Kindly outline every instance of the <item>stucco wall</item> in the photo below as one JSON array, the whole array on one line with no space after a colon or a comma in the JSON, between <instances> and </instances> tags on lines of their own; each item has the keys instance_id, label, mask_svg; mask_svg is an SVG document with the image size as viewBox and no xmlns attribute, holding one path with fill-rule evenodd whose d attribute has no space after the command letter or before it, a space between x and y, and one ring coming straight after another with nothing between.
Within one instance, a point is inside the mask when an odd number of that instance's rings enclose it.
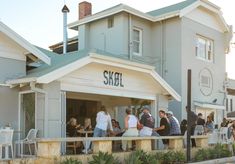
<instances>
[{"instance_id":1,"label":"stucco wall","mask_svg":"<svg viewBox=\"0 0 235 164\"><path fill-rule=\"evenodd\" d=\"M192 103L194 101L211 102L215 99L217 99L217 104L224 104L224 93L222 93L223 89L223 82L225 78L225 65L224 42L224 37L223 33L200 24L193 21L193 20L186 18L182 18L182 25L181 23L182 29L182 63L181 67L182 77L182 103L184 107L186 105L187 95L187 81L187 69L192 69ZM197 58L195 53L196 39L197 34L208 38L214 40L214 62L208 62L201 60ZM211 94L205 95L200 91L201 89L199 84L200 80L199 76L201 71L207 69L211 72L213 84ZM185 117L185 114L182 116Z\"/></svg>"}]
</instances>

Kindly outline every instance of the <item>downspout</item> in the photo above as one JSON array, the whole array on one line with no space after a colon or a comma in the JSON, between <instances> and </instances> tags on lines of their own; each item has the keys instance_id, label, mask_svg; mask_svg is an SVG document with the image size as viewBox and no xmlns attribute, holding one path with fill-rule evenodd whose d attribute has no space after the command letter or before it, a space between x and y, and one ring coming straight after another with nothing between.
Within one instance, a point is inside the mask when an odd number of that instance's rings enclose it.
<instances>
[{"instance_id":1,"label":"downspout","mask_svg":"<svg viewBox=\"0 0 235 164\"><path fill-rule=\"evenodd\" d=\"M160 55L161 53L161 58L160 62L161 61L160 65L161 71L161 76L164 80L164 69L165 55L165 34L164 36L165 32L165 23L162 21L160 21L161 27L161 36L160 34L161 38L160 38L161 40L160 45L161 47L160 52L161 50Z\"/></svg>"},{"instance_id":2,"label":"downspout","mask_svg":"<svg viewBox=\"0 0 235 164\"><path fill-rule=\"evenodd\" d=\"M48 109L47 111L48 107L48 93L44 90L40 88L38 88L35 86L35 82L30 82L30 89L35 92L39 92L40 93L45 94L45 101L44 116L44 120L45 118L44 125L44 129L45 127L44 132L44 137L47 138L48 136Z\"/></svg>"},{"instance_id":3,"label":"downspout","mask_svg":"<svg viewBox=\"0 0 235 164\"><path fill-rule=\"evenodd\" d=\"M132 38L132 17L130 13L128 16L128 28L129 32L128 30L129 35L127 36L129 36L128 40L129 44L128 42L129 53L128 58L129 56L129 60L132 60L132 45L133 47Z\"/></svg>"}]
</instances>

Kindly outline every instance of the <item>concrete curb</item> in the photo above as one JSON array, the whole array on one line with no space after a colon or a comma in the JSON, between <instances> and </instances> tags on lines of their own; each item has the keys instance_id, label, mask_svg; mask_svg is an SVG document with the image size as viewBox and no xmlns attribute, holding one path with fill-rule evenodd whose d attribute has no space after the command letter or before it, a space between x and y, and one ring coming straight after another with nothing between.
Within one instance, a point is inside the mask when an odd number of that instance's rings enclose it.
<instances>
[{"instance_id":1,"label":"concrete curb","mask_svg":"<svg viewBox=\"0 0 235 164\"><path fill-rule=\"evenodd\" d=\"M230 157L224 158L210 160L198 162L189 163L192 164L219 164L230 163L232 163L230 164L235 163L235 156Z\"/></svg>"}]
</instances>

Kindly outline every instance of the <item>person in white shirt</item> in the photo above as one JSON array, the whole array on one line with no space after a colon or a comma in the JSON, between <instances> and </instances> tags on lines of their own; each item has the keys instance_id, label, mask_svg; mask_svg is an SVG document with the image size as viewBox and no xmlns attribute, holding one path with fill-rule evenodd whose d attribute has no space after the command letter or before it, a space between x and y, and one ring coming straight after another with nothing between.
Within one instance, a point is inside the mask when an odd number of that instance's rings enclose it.
<instances>
[{"instance_id":1,"label":"person in white shirt","mask_svg":"<svg viewBox=\"0 0 235 164\"><path fill-rule=\"evenodd\" d=\"M101 106L101 112L100 110L97 114L96 121L96 125L95 127L93 136L96 137L104 137L108 134L107 133L108 128L111 132L112 134L113 129L111 121L111 118L105 107L106 106Z\"/></svg>"},{"instance_id":2,"label":"person in white shirt","mask_svg":"<svg viewBox=\"0 0 235 164\"><path fill-rule=\"evenodd\" d=\"M135 118L137 117L131 114L131 109L127 108L126 110L126 114L127 114L124 121L125 123L125 129L126 129L125 133L121 136L126 137L133 137L138 136L137 124L139 124L139 122L137 118ZM129 140L128 141L122 140L122 147L123 151L127 151L126 150L131 148L132 146L132 142L133 141Z\"/></svg>"}]
</instances>

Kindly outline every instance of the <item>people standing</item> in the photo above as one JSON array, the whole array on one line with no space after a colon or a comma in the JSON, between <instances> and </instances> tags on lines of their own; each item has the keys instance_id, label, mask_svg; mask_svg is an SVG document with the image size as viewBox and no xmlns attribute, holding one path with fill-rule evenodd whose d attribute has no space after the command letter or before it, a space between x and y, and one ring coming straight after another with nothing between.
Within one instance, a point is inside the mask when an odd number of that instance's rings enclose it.
<instances>
[{"instance_id":1,"label":"people standing","mask_svg":"<svg viewBox=\"0 0 235 164\"><path fill-rule=\"evenodd\" d=\"M189 116L189 120L186 122L188 122L189 132L190 135L194 135L194 131L195 131L196 124L198 117L193 111L189 110L189 109L186 105L186 111ZM192 147L196 147L196 143L195 139L191 139L192 145Z\"/></svg>"},{"instance_id":2,"label":"people standing","mask_svg":"<svg viewBox=\"0 0 235 164\"><path fill-rule=\"evenodd\" d=\"M197 125L200 125L205 126L205 119L204 121L202 113L198 113Z\"/></svg>"},{"instance_id":3,"label":"people standing","mask_svg":"<svg viewBox=\"0 0 235 164\"><path fill-rule=\"evenodd\" d=\"M131 114L131 109L127 108L126 111L126 116L124 120L125 126L125 131L122 136L125 137L133 137L138 136L137 124L139 124L137 117ZM128 149L132 148L132 142L133 141L129 140L128 141L122 140L122 147L123 151L127 151Z\"/></svg>"},{"instance_id":4,"label":"people standing","mask_svg":"<svg viewBox=\"0 0 235 164\"><path fill-rule=\"evenodd\" d=\"M150 108L148 106L144 106L142 109L142 115L140 120L140 124L144 125L143 126L143 127L140 131L139 135L142 137L143 136L151 136L155 133L153 133L153 129L155 124L155 120L151 114L150 112Z\"/></svg>"},{"instance_id":5,"label":"people standing","mask_svg":"<svg viewBox=\"0 0 235 164\"><path fill-rule=\"evenodd\" d=\"M205 129L206 133L212 133L214 129L214 125L212 120L210 116L207 116L207 121L205 125Z\"/></svg>"},{"instance_id":6,"label":"people standing","mask_svg":"<svg viewBox=\"0 0 235 164\"><path fill-rule=\"evenodd\" d=\"M172 111L168 111L166 114L170 124L170 135L173 136L181 135L180 125L179 122L176 117L175 118Z\"/></svg>"},{"instance_id":7,"label":"people standing","mask_svg":"<svg viewBox=\"0 0 235 164\"><path fill-rule=\"evenodd\" d=\"M108 128L111 132L112 134L113 129L111 121L111 118L105 106L101 106L101 112L100 110L97 114L96 121L96 125L94 131L94 135L92 136L97 137L104 137L108 134L107 133Z\"/></svg>"},{"instance_id":8,"label":"people standing","mask_svg":"<svg viewBox=\"0 0 235 164\"><path fill-rule=\"evenodd\" d=\"M92 130L91 119L89 118L85 118L84 123L84 125L83 130L86 131L91 131ZM88 152L90 151L91 141L83 141L84 149L82 151L83 153ZM91 137L91 134L86 135L89 137ZM82 136L85 137L85 135Z\"/></svg>"},{"instance_id":9,"label":"people standing","mask_svg":"<svg viewBox=\"0 0 235 164\"><path fill-rule=\"evenodd\" d=\"M164 110L160 110L159 113L159 117L161 118L160 123L160 127L156 128L153 129L161 136L169 136L170 132L170 125L169 121L166 116L166 114ZM165 148L168 148L169 142L169 140L168 139L164 139L162 140Z\"/></svg>"}]
</instances>

